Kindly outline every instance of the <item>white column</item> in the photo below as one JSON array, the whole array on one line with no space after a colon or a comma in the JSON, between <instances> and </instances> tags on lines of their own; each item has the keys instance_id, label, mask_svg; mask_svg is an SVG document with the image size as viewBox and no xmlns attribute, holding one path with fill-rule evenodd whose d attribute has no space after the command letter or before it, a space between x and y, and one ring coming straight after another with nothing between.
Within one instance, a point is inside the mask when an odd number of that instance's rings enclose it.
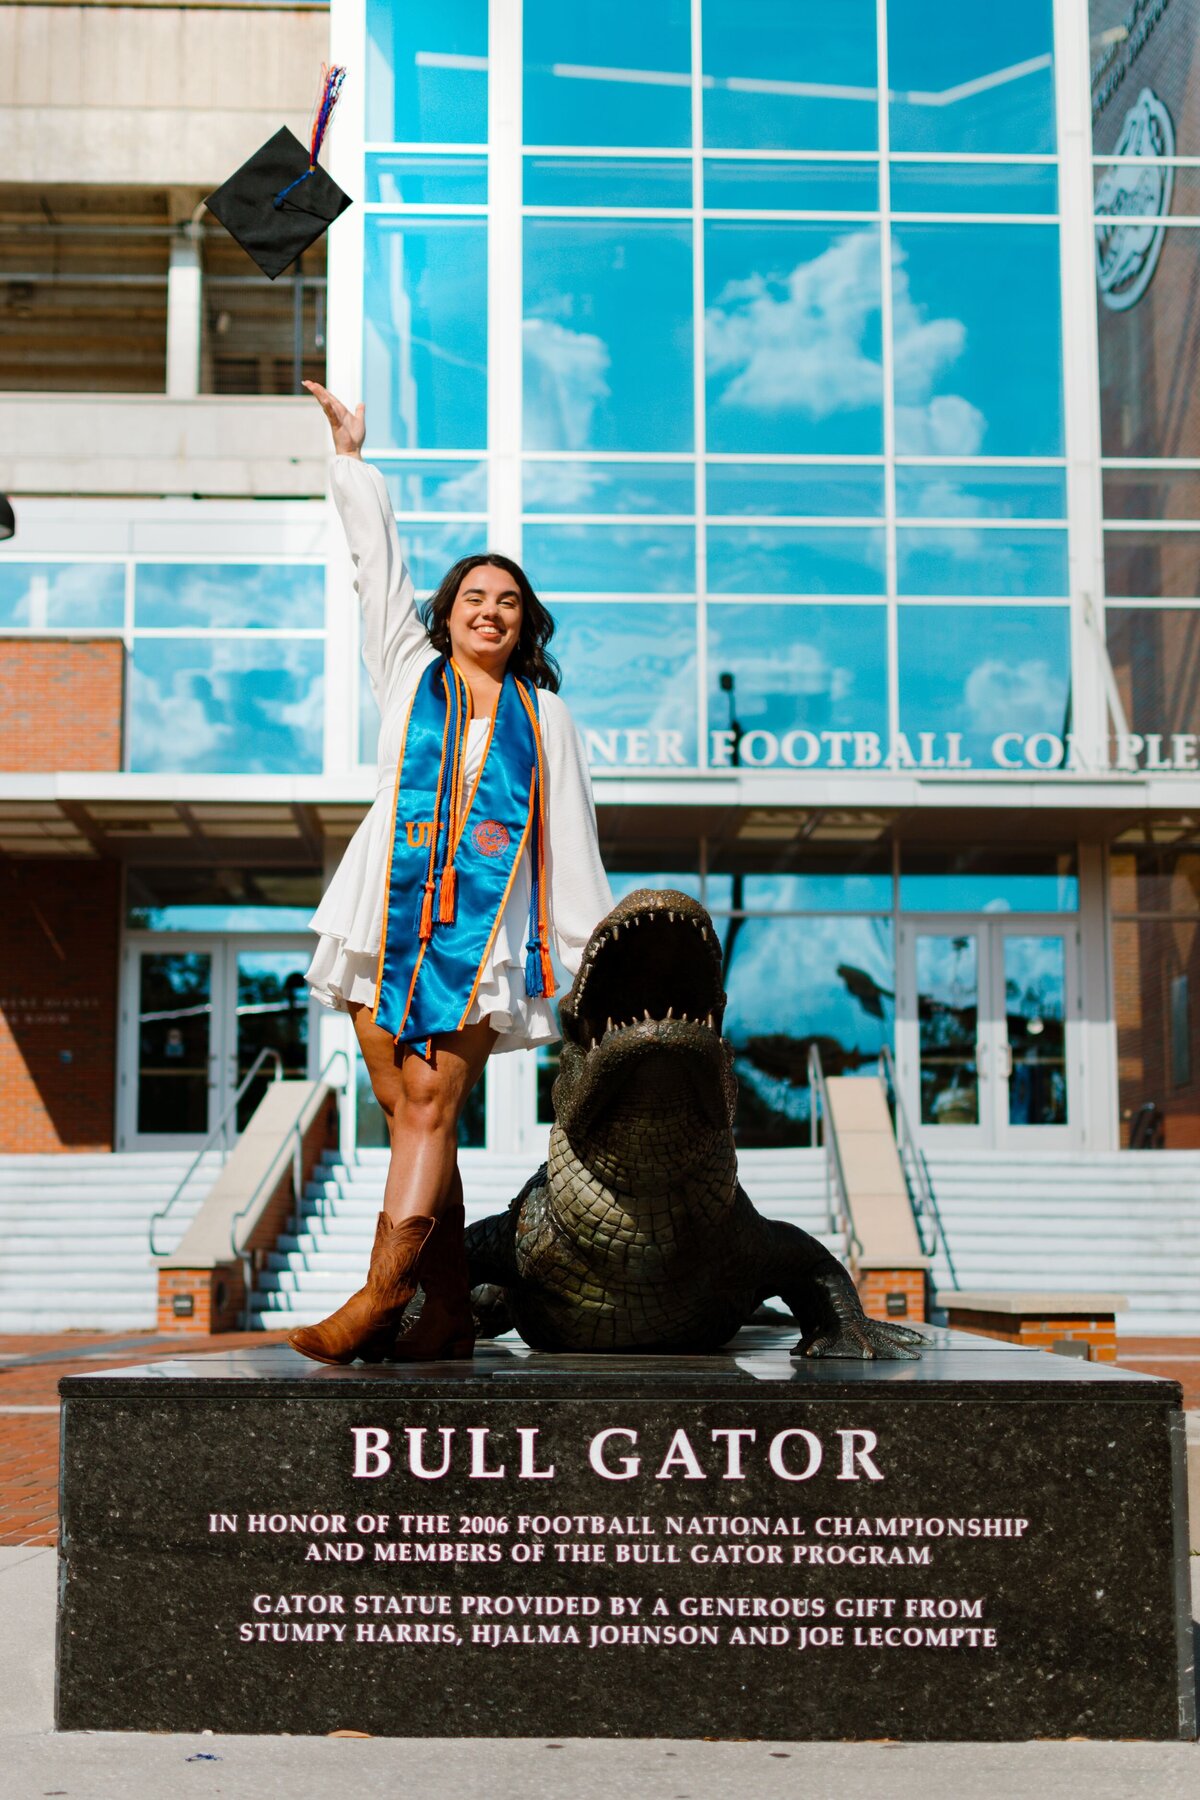
<instances>
[{"instance_id":1,"label":"white column","mask_svg":"<svg viewBox=\"0 0 1200 1800\"><path fill-rule=\"evenodd\" d=\"M1112 977L1112 934L1108 887L1108 857L1102 845L1083 843L1079 850L1080 915L1079 920L1080 950L1079 958L1081 1063L1082 1067L1081 1145L1091 1152L1119 1148L1119 1097L1115 995Z\"/></svg>"},{"instance_id":2,"label":"white column","mask_svg":"<svg viewBox=\"0 0 1200 1800\"><path fill-rule=\"evenodd\" d=\"M1090 763L1107 738L1103 603L1104 583L1100 457L1101 451L1088 28L1088 10L1076 0L1055 0L1054 15L1058 142L1062 334L1071 626L1073 730Z\"/></svg>"},{"instance_id":3,"label":"white column","mask_svg":"<svg viewBox=\"0 0 1200 1800\"><path fill-rule=\"evenodd\" d=\"M333 0L330 18L330 60L350 70L322 158L331 175L356 201L327 237L326 384L352 408L363 398L364 214L364 149L366 122L367 35L363 0ZM353 588L353 571L340 522L331 502L327 504L326 638L323 764L326 775L348 773L358 766L360 675L358 604ZM382 421L367 413L367 447L379 438ZM326 450L332 462L332 445L326 436Z\"/></svg>"},{"instance_id":4,"label":"white column","mask_svg":"<svg viewBox=\"0 0 1200 1800\"><path fill-rule=\"evenodd\" d=\"M488 0L488 40L488 537L489 545L517 559L521 557L522 340L523 294L522 265L522 114L523 45L521 0ZM518 1154L523 1148L533 1120L534 1054L522 1051L491 1058L487 1067L486 1124L488 1149L494 1153Z\"/></svg>"},{"instance_id":5,"label":"white column","mask_svg":"<svg viewBox=\"0 0 1200 1800\"><path fill-rule=\"evenodd\" d=\"M200 227L187 222L178 224L171 240L168 275L166 392L169 397L195 397L200 391L200 366L202 289L200 254Z\"/></svg>"},{"instance_id":6,"label":"white column","mask_svg":"<svg viewBox=\"0 0 1200 1800\"><path fill-rule=\"evenodd\" d=\"M522 0L489 0L488 81L488 501L490 545L519 560L521 553L522 335L523 295L522 268Z\"/></svg>"}]
</instances>

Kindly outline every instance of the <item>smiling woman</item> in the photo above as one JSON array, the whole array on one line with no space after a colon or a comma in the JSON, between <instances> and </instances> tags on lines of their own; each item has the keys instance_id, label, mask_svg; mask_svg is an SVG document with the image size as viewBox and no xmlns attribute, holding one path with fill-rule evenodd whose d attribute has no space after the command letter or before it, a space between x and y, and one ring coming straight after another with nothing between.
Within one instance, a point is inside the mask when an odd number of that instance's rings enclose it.
<instances>
[{"instance_id":1,"label":"smiling woman","mask_svg":"<svg viewBox=\"0 0 1200 1800\"><path fill-rule=\"evenodd\" d=\"M347 533L363 615L363 655L381 719L376 796L311 923L320 939L306 978L319 1002L351 1013L375 1094L388 1125L392 1156L366 1285L329 1319L291 1334L294 1348L322 1363L471 1355L474 1340L463 1238L462 1184L457 1164L458 1121L491 1053L551 1042L559 1035L552 1007L555 962L573 974L593 926L612 904L597 845L595 817L582 742L557 694L558 669L546 648L555 626L518 564L493 552L463 556L442 578L422 618L399 546L390 497L381 474L361 460L365 408L351 412L323 387L307 383L330 422L334 442L333 495ZM419 1321L402 1334L403 1315L419 1284L426 1295Z\"/></svg>"}]
</instances>

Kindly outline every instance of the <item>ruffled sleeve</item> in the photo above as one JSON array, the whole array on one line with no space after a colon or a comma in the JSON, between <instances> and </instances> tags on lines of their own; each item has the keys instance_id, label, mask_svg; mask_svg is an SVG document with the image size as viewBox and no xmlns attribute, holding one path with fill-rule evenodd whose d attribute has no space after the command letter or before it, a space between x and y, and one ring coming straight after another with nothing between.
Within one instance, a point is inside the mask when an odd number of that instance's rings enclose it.
<instances>
[{"instance_id":1,"label":"ruffled sleeve","mask_svg":"<svg viewBox=\"0 0 1200 1800\"><path fill-rule=\"evenodd\" d=\"M412 684L421 666L435 655L417 610L413 582L403 558L387 485L378 469L356 457L338 455L331 466L332 497L340 517L356 572L355 589L359 597L363 623L363 657L379 710L385 716L400 693Z\"/></svg>"},{"instance_id":2,"label":"ruffled sleeve","mask_svg":"<svg viewBox=\"0 0 1200 1800\"><path fill-rule=\"evenodd\" d=\"M538 707L546 759L547 867L551 925L559 962L574 976L592 931L614 904L600 854L594 801L585 750L578 731L564 702L555 694L538 689Z\"/></svg>"}]
</instances>

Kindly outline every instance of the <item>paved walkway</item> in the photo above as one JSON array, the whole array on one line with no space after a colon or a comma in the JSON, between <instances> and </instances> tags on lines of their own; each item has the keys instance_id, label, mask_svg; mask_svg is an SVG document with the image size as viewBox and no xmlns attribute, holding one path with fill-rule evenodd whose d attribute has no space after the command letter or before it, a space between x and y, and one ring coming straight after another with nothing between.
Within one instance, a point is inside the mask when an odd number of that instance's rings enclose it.
<instances>
[{"instance_id":1,"label":"paved walkway","mask_svg":"<svg viewBox=\"0 0 1200 1800\"><path fill-rule=\"evenodd\" d=\"M57 1383L67 1373L132 1365L184 1354L201 1354L243 1347L261 1347L283 1341L283 1333L254 1333L205 1337L172 1337L143 1334L49 1334L42 1336L0 1336L0 1546L53 1545L57 1540L57 1497L59 1414ZM1181 1382L1186 1407L1200 1412L1200 1338L1133 1338L1121 1341L1121 1365Z\"/></svg>"},{"instance_id":2,"label":"paved walkway","mask_svg":"<svg viewBox=\"0 0 1200 1800\"><path fill-rule=\"evenodd\" d=\"M59 1433L58 1380L71 1373L133 1365L175 1356L281 1343L284 1333L223 1334L216 1337L166 1337L147 1332L116 1334L74 1333L0 1337L0 1547L28 1545L50 1546L57 1542L57 1504Z\"/></svg>"}]
</instances>

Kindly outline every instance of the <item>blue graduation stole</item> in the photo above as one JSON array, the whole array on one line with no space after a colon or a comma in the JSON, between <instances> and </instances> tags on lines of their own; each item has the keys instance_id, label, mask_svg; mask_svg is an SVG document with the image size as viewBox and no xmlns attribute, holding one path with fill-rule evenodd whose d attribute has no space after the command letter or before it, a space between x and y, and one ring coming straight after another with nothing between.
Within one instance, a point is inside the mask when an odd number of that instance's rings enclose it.
<instances>
[{"instance_id":1,"label":"blue graduation stole","mask_svg":"<svg viewBox=\"0 0 1200 1800\"><path fill-rule=\"evenodd\" d=\"M464 795L464 765L471 706L470 688L452 660L443 657L423 671L410 703L396 777L388 880L373 1019L399 1042L416 1044L428 1058L434 1036L463 1028L525 849L532 840L533 876L525 981L528 996L553 995L545 878L544 762L536 704L531 688L509 672L504 676L482 762L472 793Z\"/></svg>"}]
</instances>

